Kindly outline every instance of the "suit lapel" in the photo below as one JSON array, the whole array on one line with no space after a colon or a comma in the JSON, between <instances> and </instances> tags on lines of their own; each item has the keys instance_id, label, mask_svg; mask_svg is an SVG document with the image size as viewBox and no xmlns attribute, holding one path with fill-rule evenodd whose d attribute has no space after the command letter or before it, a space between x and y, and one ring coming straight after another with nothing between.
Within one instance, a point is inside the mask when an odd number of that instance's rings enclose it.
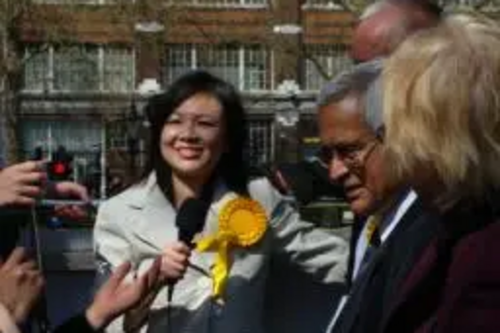
<instances>
[{"instance_id":1,"label":"suit lapel","mask_svg":"<svg viewBox=\"0 0 500 333\"><path fill-rule=\"evenodd\" d=\"M378 270L378 269L383 261L385 249L383 245L381 248L377 249L371 260L364 269L358 276L352 285L349 298L336 324L333 328L333 332L339 333L342 332L350 332L355 322L362 304L366 290L370 287L370 282Z\"/></svg>"},{"instance_id":2,"label":"suit lapel","mask_svg":"<svg viewBox=\"0 0 500 333\"><path fill-rule=\"evenodd\" d=\"M379 286L374 286L371 284L376 274L382 274L382 270L390 272L391 264L388 262L392 257L390 252L399 250L395 247L401 234L411 227L422 214L422 206L421 201L417 199L408 209L390 235L376 252L371 261L364 270L353 283L350 294L350 298L339 319L340 330L333 330L336 332L350 332L356 322L359 312L362 308L363 301L367 292L367 288L381 287ZM362 223L358 228L362 230ZM357 234L359 238L360 233L358 229ZM382 269L381 265L385 265ZM379 328L372 328L375 330Z\"/></svg>"}]
</instances>

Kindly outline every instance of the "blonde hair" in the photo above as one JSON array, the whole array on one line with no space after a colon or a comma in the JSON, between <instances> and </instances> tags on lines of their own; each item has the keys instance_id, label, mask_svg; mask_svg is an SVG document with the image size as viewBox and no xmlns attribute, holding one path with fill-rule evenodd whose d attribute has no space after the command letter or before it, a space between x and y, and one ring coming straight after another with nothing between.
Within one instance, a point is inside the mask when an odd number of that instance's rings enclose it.
<instances>
[{"instance_id":1,"label":"blonde hair","mask_svg":"<svg viewBox=\"0 0 500 333\"><path fill-rule=\"evenodd\" d=\"M440 184L444 186L444 191L438 200L455 201L464 198L473 198L484 200L490 193L490 189L500 189L500 28L496 22L477 14L450 14L437 26L420 32L408 38L388 60L383 72L384 88L384 120L386 127L387 152L400 176L415 175L423 165L437 177Z\"/></svg>"}]
</instances>

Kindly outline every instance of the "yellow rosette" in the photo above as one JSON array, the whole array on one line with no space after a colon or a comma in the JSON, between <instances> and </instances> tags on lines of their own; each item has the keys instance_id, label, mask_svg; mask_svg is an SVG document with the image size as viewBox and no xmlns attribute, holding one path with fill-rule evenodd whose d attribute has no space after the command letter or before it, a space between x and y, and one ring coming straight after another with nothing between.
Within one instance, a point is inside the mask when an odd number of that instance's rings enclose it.
<instances>
[{"instance_id":1,"label":"yellow rosette","mask_svg":"<svg viewBox=\"0 0 500 333\"><path fill-rule=\"evenodd\" d=\"M258 202L248 198L236 197L225 204L220 211L218 220L219 224L218 232L214 235L198 240L196 249L201 252L206 251L217 251L217 257L212 272L214 280L213 291L213 297L222 301L222 296L225 285L227 281L229 270L229 252L230 248L236 246L245 247L249 247L255 244L261 239L265 232L267 227L267 219L266 212Z\"/></svg>"}]
</instances>

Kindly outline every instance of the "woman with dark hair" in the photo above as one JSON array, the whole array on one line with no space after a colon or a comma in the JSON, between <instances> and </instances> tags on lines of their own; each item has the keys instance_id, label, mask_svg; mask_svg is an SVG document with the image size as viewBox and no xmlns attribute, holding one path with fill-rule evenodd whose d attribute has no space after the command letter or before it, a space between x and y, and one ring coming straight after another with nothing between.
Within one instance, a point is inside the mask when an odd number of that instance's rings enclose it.
<instances>
[{"instance_id":1,"label":"woman with dark hair","mask_svg":"<svg viewBox=\"0 0 500 333\"><path fill-rule=\"evenodd\" d=\"M151 121L151 136L149 160L141 181L102 205L98 215L94 233L99 275L106 276L122 261L131 260L139 273L146 269L156 257L162 257L161 277L170 282L145 299L142 305L111 326L111 331L129 331L146 324L148 332L213 332L224 333L263 332L262 322L264 289L271 256L279 255L326 283L343 281L346 267L347 245L342 239L315 229L312 224L300 221L299 215L264 178L250 181L245 156L247 131L244 110L239 96L232 86L206 72L196 71L185 75L176 81L167 92L151 99L147 107L147 113ZM202 215L203 223L192 244L178 240L179 229L176 224L183 220L183 204L194 198L208 208Z\"/></svg>"}]
</instances>

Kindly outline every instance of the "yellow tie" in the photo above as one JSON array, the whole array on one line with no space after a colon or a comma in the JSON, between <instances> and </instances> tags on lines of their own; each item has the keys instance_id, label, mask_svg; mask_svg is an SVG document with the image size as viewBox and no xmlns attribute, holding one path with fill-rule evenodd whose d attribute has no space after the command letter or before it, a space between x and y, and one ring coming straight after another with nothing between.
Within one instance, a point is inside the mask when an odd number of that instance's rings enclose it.
<instances>
[{"instance_id":1,"label":"yellow tie","mask_svg":"<svg viewBox=\"0 0 500 333\"><path fill-rule=\"evenodd\" d=\"M378 234L379 229L381 220L382 219L380 214L374 214L368 218L367 223L365 234L368 246L376 246L380 245L380 238Z\"/></svg>"}]
</instances>

